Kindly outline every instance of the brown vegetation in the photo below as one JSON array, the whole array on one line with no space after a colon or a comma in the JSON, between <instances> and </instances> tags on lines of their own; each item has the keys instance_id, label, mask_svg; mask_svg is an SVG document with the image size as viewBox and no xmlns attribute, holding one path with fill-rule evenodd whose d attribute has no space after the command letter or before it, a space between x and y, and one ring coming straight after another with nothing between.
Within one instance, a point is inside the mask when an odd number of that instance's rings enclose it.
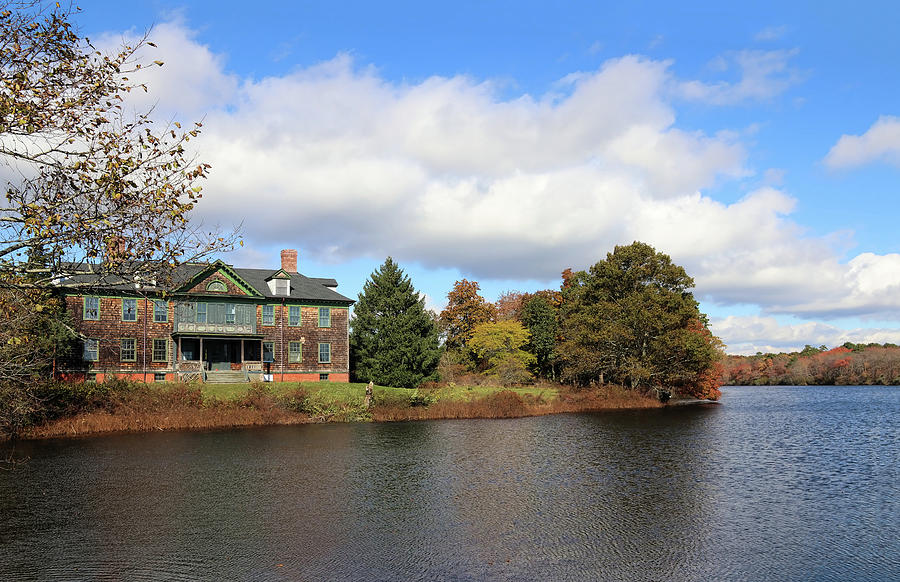
<instances>
[{"instance_id":1,"label":"brown vegetation","mask_svg":"<svg viewBox=\"0 0 900 582\"><path fill-rule=\"evenodd\" d=\"M139 385L129 390L112 392L107 403L101 409L84 411L27 428L21 435L25 438L41 438L117 432L146 432L185 429L200 430L204 429L272 425L298 424L311 422L310 415L294 410L291 404L306 396L300 391L276 398L268 389L254 386L241 398L235 401L204 399L199 389L184 385L177 385L163 389L144 385Z\"/></svg>"},{"instance_id":2,"label":"brown vegetation","mask_svg":"<svg viewBox=\"0 0 900 582\"><path fill-rule=\"evenodd\" d=\"M573 412L583 412L616 409L658 408L663 406L658 399L617 386L608 385L597 388L562 392L558 398L548 400L541 396L521 395L507 389L483 397L470 400L440 400L428 406L406 406L396 403L377 404L372 410L372 419L378 421L393 421L480 418L511 418Z\"/></svg>"},{"instance_id":3,"label":"brown vegetation","mask_svg":"<svg viewBox=\"0 0 900 582\"><path fill-rule=\"evenodd\" d=\"M241 396L230 401L204 396L198 387L185 384L160 386L115 382L112 388L95 394L92 390L102 385L69 385L69 389L57 387L61 392L55 405L49 406L16 434L21 438L65 437L118 432L147 432L185 429L202 430L206 429L359 420L390 421L479 418L512 418L560 413L632 408L657 408L663 406L656 398L617 386L610 385L579 390L554 385L534 395L505 389L471 398L438 397L444 387L432 384L417 391L384 391L370 411L354 399L336 401L330 404L309 396L301 387L286 393L275 393L271 385L254 384Z\"/></svg>"}]
</instances>

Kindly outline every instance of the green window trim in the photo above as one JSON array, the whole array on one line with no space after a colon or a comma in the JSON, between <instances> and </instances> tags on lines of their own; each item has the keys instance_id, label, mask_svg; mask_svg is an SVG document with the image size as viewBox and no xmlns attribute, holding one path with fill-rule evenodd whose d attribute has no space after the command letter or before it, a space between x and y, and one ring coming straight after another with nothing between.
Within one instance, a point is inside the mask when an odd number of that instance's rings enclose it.
<instances>
[{"instance_id":1,"label":"green window trim","mask_svg":"<svg viewBox=\"0 0 900 582\"><path fill-rule=\"evenodd\" d=\"M289 344L289 363L302 363L302 342L296 341L291 341Z\"/></svg>"},{"instance_id":2,"label":"green window trim","mask_svg":"<svg viewBox=\"0 0 900 582\"><path fill-rule=\"evenodd\" d=\"M264 363L274 363L274 342L263 342L262 356Z\"/></svg>"},{"instance_id":3,"label":"green window trim","mask_svg":"<svg viewBox=\"0 0 900 582\"><path fill-rule=\"evenodd\" d=\"M331 328L331 307L318 307L318 328Z\"/></svg>"},{"instance_id":4,"label":"green window trim","mask_svg":"<svg viewBox=\"0 0 900 582\"><path fill-rule=\"evenodd\" d=\"M288 325L292 327L299 327L302 323L302 310L301 306L291 305L289 308L289 320Z\"/></svg>"},{"instance_id":5,"label":"green window trim","mask_svg":"<svg viewBox=\"0 0 900 582\"><path fill-rule=\"evenodd\" d=\"M319 363L331 363L331 343L323 342L318 344L319 359L318 360Z\"/></svg>"},{"instance_id":6,"label":"green window trim","mask_svg":"<svg viewBox=\"0 0 900 582\"><path fill-rule=\"evenodd\" d=\"M152 362L169 362L169 340L167 339L154 338L152 341Z\"/></svg>"},{"instance_id":7,"label":"green window trim","mask_svg":"<svg viewBox=\"0 0 900 582\"><path fill-rule=\"evenodd\" d=\"M136 298L121 298L121 316L123 322L137 322L137 313L138 307Z\"/></svg>"},{"instance_id":8,"label":"green window trim","mask_svg":"<svg viewBox=\"0 0 900 582\"><path fill-rule=\"evenodd\" d=\"M99 321L100 317L100 298L95 296L85 296L83 299L83 320L94 321Z\"/></svg>"},{"instance_id":9,"label":"green window trim","mask_svg":"<svg viewBox=\"0 0 900 582\"><path fill-rule=\"evenodd\" d=\"M125 362L136 362L136 339L132 338L122 338L120 341L120 361Z\"/></svg>"},{"instance_id":10,"label":"green window trim","mask_svg":"<svg viewBox=\"0 0 900 582\"><path fill-rule=\"evenodd\" d=\"M275 325L275 319L274 315L275 307L274 305L263 305L261 315L261 325L264 326L270 326L270 327Z\"/></svg>"},{"instance_id":11,"label":"green window trim","mask_svg":"<svg viewBox=\"0 0 900 582\"><path fill-rule=\"evenodd\" d=\"M153 315L155 323L168 323L168 302L163 300L153 300Z\"/></svg>"}]
</instances>

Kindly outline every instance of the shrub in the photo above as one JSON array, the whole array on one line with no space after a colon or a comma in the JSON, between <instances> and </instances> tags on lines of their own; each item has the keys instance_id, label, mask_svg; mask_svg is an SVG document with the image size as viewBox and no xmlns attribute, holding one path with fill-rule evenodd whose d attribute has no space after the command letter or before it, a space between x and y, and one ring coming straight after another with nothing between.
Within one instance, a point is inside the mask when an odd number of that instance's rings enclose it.
<instances>
[{"instance_id":1,"label":"shrub","mask_svg":"<svg viewBox=\"0 0 900 582\"><path fill-rule=\"evenodd\" d=\"M239 397L235 402L239 407L260 410L271 410L276 407L276 398L272 386L268 384L260 382L252 382L246 393Z\"/></svg>"},{"instance_id":2,"label":"shrub","mask_svg":"<svg viewBox=\"0 0 900 582\"><path fill-rule=\"evenodd\" d=\"M297 413L308 413L309 400L309 396L306 390L299 386L278 398L278 405L285 410Z\"/></svg>"}]
</instances>

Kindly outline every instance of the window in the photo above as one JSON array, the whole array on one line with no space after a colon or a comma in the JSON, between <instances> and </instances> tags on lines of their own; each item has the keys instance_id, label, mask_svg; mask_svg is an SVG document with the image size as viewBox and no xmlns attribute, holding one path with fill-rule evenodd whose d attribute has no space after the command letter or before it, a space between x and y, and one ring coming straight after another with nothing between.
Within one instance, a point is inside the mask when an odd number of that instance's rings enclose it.
<instances>
[{"instance_id":1,"label":"window","mask_svg":"<svg viewBox=\"0 0 900 582\"><path fill-rule=\"evenodd\" d=\"M136 340L131 338L120 339L120 360L124 362L132 362L136 361Z\"/></svg>"},{"instance_id":2,"label":"window","mask_svg":"<svg viewBox=\"0 0 900 582\"><path fill-rule=\"evenodd\" d=\"M164 323L168 321L168 302L159 300L154 300L154 322L159 323Z\"/></svg>"},{"instance_id":3,"label":"window","mask_svg":"<svg viewBox=\"0 0 900 582\"><path fill-rule=\"evenodd\" d=\"M319 376L319 381L324 382L330 381L329 380L329 374L327 373L320 373Z\"/></svg>"},{"instance_id":4,"label":"window","mask_svg":"<svg viewBox=\"0 0 900 582\"><path fill-rule=\"evenodd\" d=\"M285 279L275 279L275 295L284 296L289 295L289 290L290 284L289 280Z\"/></svg>"},{"instance_id":5,"label":"window","mask_svg":"<svg viewBox=\"0 0 900 582\"><path fill-rule=\"evenodd\" d=\"M301 306L289 306L289 326L299 326L301 323Z\"/></svg>"},{"instance_id":6,"label":"window","mask_svg":"<svg viewBox=\"0 0 900 582\"><path fill-rule=\"evenodd\" d=\"M182 359L188 361L195 361L199 360L199 339L193 338L183 338L181 341L181 347Z\"/></svg>"},{"instance_id":7,"label":"window","mask_svg":"<svg viewBox=\"0 0 900 582\"><path fill-rule=\"evenodd\" d=\"M214 292L227 292L227 286L223 282L219 281L211 281L207 286L207 291Z\"/></svg>"},{"instance_id":8,"label":"window","mask_svg":"<svg viewBox=\"0 0 900 582\"><path fill-rule=\"evenodd\" d=\"M274 362L274 342L263 342L263 362L270 363Z\"/></svg>"},{"instance_id":9,"label":"window","mask_svg":"<svg viewBox=\"0 0 900 582\"><path fill-rule=\"evenodd\" d=\"M318 343L319 353L319 363L331 363L331 356L330 358L331 351L331 343Z\"/></svg>"},{"instance_id":10,"label":"window","mask_svg":"<svg viewBox=\"0 0 900 582\"><path fill-rule=\"evenodd\" d=\"M166 378L166 373L157 372L155 373L154 374L154 382L165 382Z\"/></svg>"},{"instance_id":11,"label":"window","mask_svg":"<svg viewBox=\"0 0 900 582\"><path fill-rule=\"evenodd\" d=\"M122 321L137 321L137 300L133 298L122 298Z\"/></svg>"},{"instance_id":12,"label":"window","mask_svg":"<svg viewBox=\"0 0 900 582\"><path fill-rule=\"evenodd\" d=\"M94 297L88 296L84 297L83 320L99 320L100 304L99 297Z\"/></svg>"},{"instance_id":13,"label":"window","mask_svg":"<svg viewBox=\"0 0 900 582\"><path fill-rule=\"evenodd\" d=\"M274 326L274 305L262 305L262 326Z\"/></svg>"},{"instance_id":14,"label":"window","mask_svg":"<svg viewBox=\"0 0 900 582\"><path fill-rule=\"evenodd\" d=\"M207 303L198 303L196 313L196 323L207 323Z\"/></svg>"},{"instance_id":15,"label":"window","mask_svg":"<svg viewBox=\"0 0 900 582\"><path fill-rule=\"evenodd\" d=\"M236 320L235 318L236 306L235 304L225 304L225 324L234 324Z\"/></svg>"},{"instance_id":16,"label":"window","mask_svg":"<svg viewBox=\"0 0 900 582\"><path fill-rule=\"evenodd\" d=\"M257 362L261 361L260 349L261 349L260 343L248 341L249 342L245 342L244 349L244 362Z\"/></svg>"},{"instance_id":17,"label":"window","mask_svg":"<svg viewBox=\"0 0 900 582\"><path fill-rule=\"evenodd\" d=\"M298 341L291 341L289 344L289 363L298 363L302 361L302 343Z\"/></svg>"},{"instance_id":18,"label":"window","mask_svg":"<svg viewBox=\"0 0 900 582\"><path fill-rule=\"evenodd\" d=\"M84 341L83 360L91 362L95 362L99 360L99 341L96 339L85 339Z\"/></svg>"},{"instance_id":19,"label":"window","mask_svg":"<svg viewBox=\"0 0 900 582\"><path fill-rule=\"evenodd\" d=\"M322 328L326 328L331 326L331 322L330 315L331 309L328 307L319 307L318 312L318 327Z\"/></svg>"},{"instance_id":20,"label":"window","mask_svg":"<svg viewBox=\"0 0 900 582\"><path fill-rule=\"evenodd\" d=\"M153 339L152 362L168 362L168 339Z\"/></svg>"}]
</instances>

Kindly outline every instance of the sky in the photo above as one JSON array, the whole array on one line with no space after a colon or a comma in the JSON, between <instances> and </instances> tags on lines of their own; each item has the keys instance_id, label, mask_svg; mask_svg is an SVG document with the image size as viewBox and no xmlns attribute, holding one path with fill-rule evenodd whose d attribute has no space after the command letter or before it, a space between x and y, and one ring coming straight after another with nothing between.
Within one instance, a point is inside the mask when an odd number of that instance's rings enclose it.
<instances>
[{"instance_id":1,"label":"sky","mask_svg":"<svg viewBox=\"0 0 900 582\"><path fill-rule=\"evenodd\" d=\"M390 255L401 265L432 308L441 309L455 280L478 280L488 301L507 291L558 288L564 268L585 269L618 246L640 240L669 255L695 279L694 294L729 353L746 354L852 342L900 342L900 255L898 251L900 144L899 3L775 2L741 3L463 1L459 2L260 2L140 0L84 0L75 22L97 47L109 51L148 32L156 48L146 46L140 58L166 64L144 70L149 92L132 97L135 109L151 107L159 121L203 122L202 135L191 143L197 157L213 166L194 220L227 228L240 224L244 246L223 259L240 267L280 266L280 249L299 249L302 274L337 278L340 292L355 299L367 277Z\"/></svg>"}]
</instances>

